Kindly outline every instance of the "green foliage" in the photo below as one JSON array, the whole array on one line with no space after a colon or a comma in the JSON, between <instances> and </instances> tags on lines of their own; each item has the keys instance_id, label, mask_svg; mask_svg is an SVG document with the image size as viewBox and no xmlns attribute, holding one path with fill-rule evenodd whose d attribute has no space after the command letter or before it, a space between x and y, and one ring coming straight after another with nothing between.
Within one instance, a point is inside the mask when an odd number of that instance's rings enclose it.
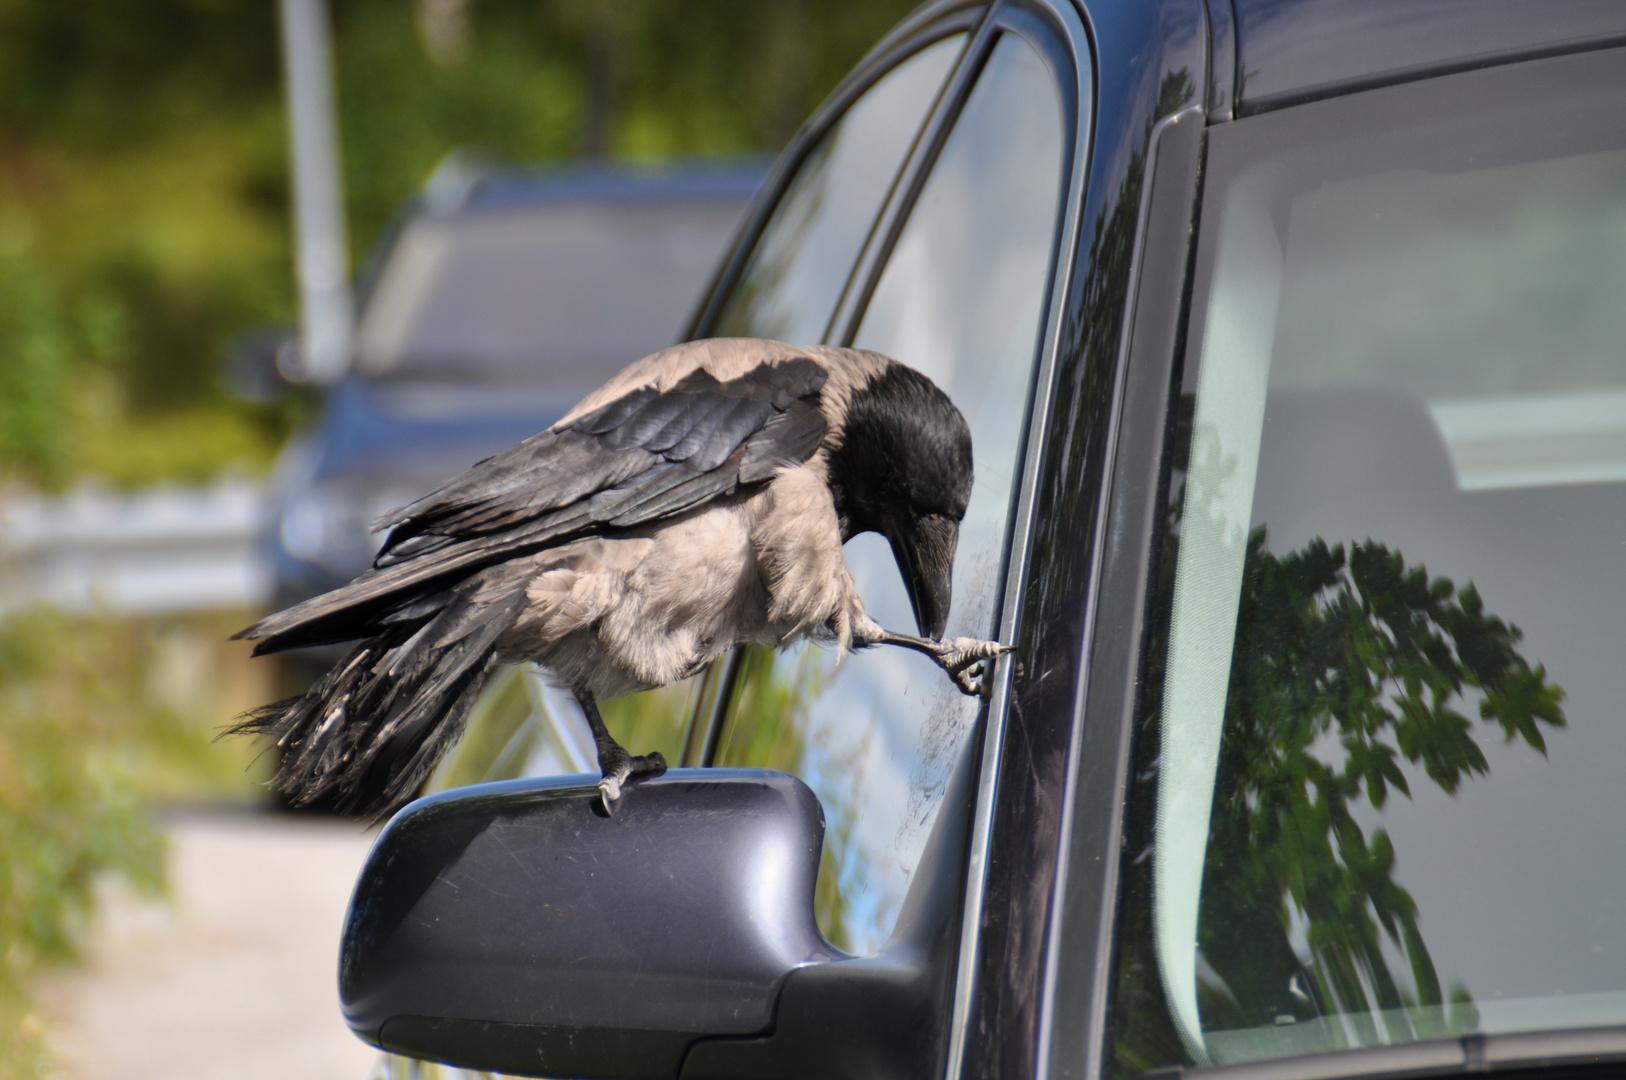
<instances>
[{"instance_id":1,"label":"green foliage","mask_svg":"<svg viewBox=\"0 0 1626 1080\"><path fill-rule=\"evenodd\" d=\"M61 326L61 315L56 297L27 260L8 250L7 236L0 235L0 308L0 411L0 462L13 462L38 476L52 476L59 454L58 439L66 417L65 384L70 350Z\"/></svg>"},{"instance_id":2,"label":"green foliage","mask_svg":"<svg viewBox=\"0 0 1626 1080\"><path fill-rule=\"evenodd\" d=\"M474 784L519 777L539 735L530 723L537 709L523 678L523 669L517 665L498 669L488 682L471 710L464 732L426 784L426 793Z\"/></svg>"},{"instance_id":3,"label":"green foliage","mask_svg":"<svg viewBox=\"0 0 1626 1080\"><path fill-rule=\"evenodd\" d=\"M801 767L806 750L806 730L809 705L817 698L822 681L818 654L809 649L797 657L780 654L771 648L753 646L745 648L734 701L719 743L718 765L767 768L795 772Z\"/></svg>"},{"instance_id":4,"label":"green foliage","mask_svg":"<svg viewBox=\"0 0 1626 1080\"><path fill-rule=\"evenodd\" d=\"M258 0L0 0L0 477L56 488L93 473L123 485L265 468L302 406L250 407L227 400L214 375L226 342L242 330L295 318L290 240L288 170L276 5ZM683 155L773 152L871 44L914 5L914 0L691 0L683 5L624 0L332 0L341 143L355 265L436 164L453 148L472 144L499 161L560 162L583 154L645 160Z\"/></svg>"},{"instance_id":5,"label":"green foliage","mask_svg":"<svg viewBox=\"0 0 1626 1080\"><path fill-rule=\"evenodd\" d=\"M264 689L249 682L246 650L218 656L225 624L238 625L238 617L153 622L75 618L39 611L12 615L0 625L0 1033L0 1080L41 1075L50 1064L28 993L29 977L40 968L73 959L77 934L93 910L96 884L104 875L116 875L149 894L161 891L164 859L163 839L146 808L153 798L250 797L257 789L242 752L210 746L215 730L237 706Z\"/></svg>"},{"instance_id":6,"label":"green foliage","mask_svg":"<svg viewBox=\"0 0 1626 1080\"><path fill-rule=\"evenodd\" d=\"M1205 1002L1205 1025L1216 1028L1266 1025L1295 1005L1282 991L1297 971L1318 1013L1343 1013L1363 1043L1442 1035L1446 1001L1418 924L1417 904L1396 880L1394 847L1384 828L1367 837L1350 808L1361 797L1380 810L1393 790L1412 794L1398 759L1408 760L1447 794L1489 769L1464 708L1544 754L1542 726L1563 727L1562 692L1517 652L1521 631L1485 611L1477 590L1408 566L1400 554L1372 541L1331 547L1319 539L1284 557L1269 553L1260 527L1249 538L1212 824L1200 940L1205 956L1226 983ZM1414 992L1403 990L1385 959L1384 939L1406 959ZM1302 919L1310 956L1294 957L1287 941L1294 919ZM1260 963L1260 940L1274 941L1275 964ZM1388 1030L1379 1035L1370 1016L1380 1011Z\"/></svg>"},{"instance_id":7,"label":"green foliage","mask_svg":"<svg viewBox=\"0 0 1626 1080\"><path fill-rule=\"evenodd\" d=\"M693 714L700 676L695 677L670 685L601 702L601 713L612 736L633 754L643 754L658 750L670 764L680 761L686 731Z\"/></svg>"},{"instance_id":8,"label":"green foliage","mask_svg":"<svg viewBox=\"0 0 1626 1080\"><path fill-rule=\"evenodd\" d=\"M63 962L73 956L74 934L92 907L95 881L100 872L116 872L151 892L158 888L162 864L161 838L140 810L134 782L115 755L107 752L106 718L53 700L42 678L56 659L44 650L50 640L9 628L0 632L0 875L0 1022L8 1038L0 1056L0 1077L36 1076L47 1064L37 1019L31 1013L26 979L39 965ZM81 680L92 673L81 668L74 673Z\"/></svg>"},{"instance_id":9,"label":"green foliage","mask_svg":"<svg viewBox=\"0 0 1626 1080\"><path fill-rule=\"evenodd\" d=\"M0 1L0 263L0 371L30 352L28 394L16 396L0 431L28 433L26 439L0 434L0 475L54 488L94 472L120 484L205 477L229 468L258 469L268 464L292 417L284 411L243 407L225 399L212 375L223 343L245 326L291 316L285 200L264 195L286 185L273 6L167 0L144 4L106 0L64 6L36 0Z\"/></svg>"},{"instance_id":10,"label":"green foliage","mask_svg":"<svg viewBox=\"0 0 1626 1080\"><path fill-rule=\"evenodd\" d=\"M674 157L775 152L869 47L916 5L912 0L784 0L770 5L744 0L691 0L683 5L641 0L472 0L408 6L395 0L334 0L336 54L348 204L358 252L363 252L438 161L454 146L473 144L497 159L525 162L566 160L579 157L650 161Z\"/></svg>"},{"instance_id":11,"label":"green foliage","mask_svg":"<svg viewBox=\"0 0 1626 1080\"><path fill-rule=\"evenodd\" d=\"M1474 1031L1479 1016L1466 986L1443 988L1424 940L1416 901L1398 881L1394 843L1383 827L1367 833L1355 817L1360 799L1380 810L1394 793L1413 794L1402 759L1448 794L1490 771L1470 717L1545 755L1545 730L1564 727L1563 690L1522 656L1520 629L1487 612L1476 588L1436 577L1374 541L1329 547L1321 538L1286 556L1270 553L1261 527L1248 540L1202 894L1199 946L1210 971L1199 982L1200 1008L1207 1029L1259 1028L1339 1013L1360 1045ZM1157 767L1167 615L1150 651L1128 826L1125 901L1117 981L1117 1068L1127 1075L1191 1060L1171 1024L1151 949L1151 849L1155 842ZM1182 511L1195 512L1185 491L1175 492L1159 568L1159 596L1171 598ZM1335 1041L1347 1037L1335 1023L1326 1030ZM1389 963L1398 957L1406 975L1398 978ZM1190 396L1181 413L1189 430Z\"/></svg>"},{"instance_id":12,"label":"green foliage","mask_svg":"<svg viewBox=\"0 0 1626 1080\"><path fill-rule=\"evenodd\" d=\"M426 791L438 791L473 784L526 776L527 764L549 736L543 729L551 703L540 696L524 665L513 665L499 669L488 682L472 709L464 732L428 782ZM659 750L671 764L679 760L698 685L698 676L669 686L601 702L601 712L612 735L635 755Z\"/></svg>"}]
</instances>

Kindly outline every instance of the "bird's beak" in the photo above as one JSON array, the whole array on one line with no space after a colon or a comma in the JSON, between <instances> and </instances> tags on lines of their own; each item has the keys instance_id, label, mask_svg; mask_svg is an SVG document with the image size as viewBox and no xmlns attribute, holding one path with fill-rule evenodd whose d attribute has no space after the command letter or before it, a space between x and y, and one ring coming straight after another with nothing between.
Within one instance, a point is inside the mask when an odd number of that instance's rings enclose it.
<instances>
[{"instance_id":1,"label":"bird's beak","mask_svg":"<svg viewBox=\"0 0 1626 1080\"><path fill-rule=\"evenodd\" d=\"M958 536L958 523L950 518L938 515L925 515L885 530L906 587L920 633L934 640L940 638L946 626L951 602L952 571Z\"/></svg>"}]
</instances>

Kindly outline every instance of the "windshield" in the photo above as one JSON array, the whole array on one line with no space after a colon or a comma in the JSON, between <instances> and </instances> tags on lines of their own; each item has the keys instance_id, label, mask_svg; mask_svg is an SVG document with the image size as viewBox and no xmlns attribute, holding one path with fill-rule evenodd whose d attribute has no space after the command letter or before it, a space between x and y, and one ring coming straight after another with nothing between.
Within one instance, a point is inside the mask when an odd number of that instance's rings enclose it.
<instances>
[{"instance_id":1,"label":"windshield","mask_svg":"<svg viewBox=\"0 0 1626 1080\"><path fill-rule=\"evenodd\" d=\"M448 216L424 215L411 219L392 248L362 318L357 334L357 372L368 376L541 385L571 400L586 394L631 361L672 344L731 236L745 205L745 196L573 199L465 210Z\"/></svg>"},{"instance_id":2,"label":"windshield","mask_svg":"<svg viewBox=\"0 0 1626 1080\"><path fill-rule=\"evenodd\" d=\"M1131 798L1117 972L1115 1062L1120 1075L1451 1036L1626 1024L1626 697L1619 691L1626 604L1626 96L1619 52L1525 63L1309 105L1213 129L1159 591Z\"/></svg>"}]
</instances>

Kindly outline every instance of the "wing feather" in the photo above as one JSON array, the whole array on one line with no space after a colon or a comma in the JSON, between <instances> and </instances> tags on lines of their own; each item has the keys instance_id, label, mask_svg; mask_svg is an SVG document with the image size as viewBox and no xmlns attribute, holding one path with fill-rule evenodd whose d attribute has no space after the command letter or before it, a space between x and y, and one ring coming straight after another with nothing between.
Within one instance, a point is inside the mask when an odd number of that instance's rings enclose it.
<instances>
[{"instance_id":1,"label":"wing feather","mask_svg":"<svg viewBox=\"0 0 1626 1080\"><path fill-rule=\"evenodd\" d=\"M806 460L816 451L827 429L817 401L827 372L811 358L777 356L723 383L704 370L694 370L663 391L645 385L567 423L558 425L484 461L423 498L381 517L374 527L392 530L373 567L345 586L264 619L238 636L258 639L257 653L358 639L409 610L419 617L441 617L446 587L482 567L593 533L632 527L678 514Z\"/></svg>"}]
</instances>

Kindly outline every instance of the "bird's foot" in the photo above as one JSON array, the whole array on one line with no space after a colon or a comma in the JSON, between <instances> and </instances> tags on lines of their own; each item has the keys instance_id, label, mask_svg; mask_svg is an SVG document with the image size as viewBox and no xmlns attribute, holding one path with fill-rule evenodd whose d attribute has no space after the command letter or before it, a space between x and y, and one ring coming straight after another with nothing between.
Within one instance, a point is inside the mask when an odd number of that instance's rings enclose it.
<instances>
[{"instance_id":1,"label":"bird's foot","mask_svg":"<svg viewBox=\"0 0 1626 1080\"><path fill-rule=\"evenodd\" d=\"M1012 651L1012 647L1002 645L997 642L964 637L956 637L939 640L934 659L954 681L965 695L981 696L988 688L994 660L1000 655Z\"/></svg>"},{"instance_id":2,"label":"bird's foot","mask_svg":"<svg viewBox=\"0 0 1626 1080\"><path fill-rule=\"evenodd\" d=\"M853 627L853 648L865 648L882 644L900 646L929 656L950 676L961 691L969 696L982 696L988 689L994 660L1000 655L1014 650L997 642L965 637L935 639L887 631L866 616L861 616Z\"/></svg>"},{"instance_id":3,"label":"bird's foot","mask_svg":"<svg viewBox=\"0 0 1626 1080\"><path fill-rule=\"evenodd\" d=\"M667 765L663 755L658 752L632 757L623 750L617 755L606 755L610 759L601 761L602 777L598 785L601 805L607 815L613 814L613 805L621 796L624 789L640 781L661 775L666 771Z\"/></svg>"}]
</instances>

